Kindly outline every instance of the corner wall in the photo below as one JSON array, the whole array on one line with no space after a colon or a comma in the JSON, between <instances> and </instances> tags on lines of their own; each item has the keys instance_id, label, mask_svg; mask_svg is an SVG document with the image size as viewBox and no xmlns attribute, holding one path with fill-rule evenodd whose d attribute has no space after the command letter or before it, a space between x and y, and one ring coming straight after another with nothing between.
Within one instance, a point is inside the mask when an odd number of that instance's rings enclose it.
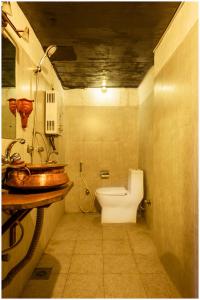
<instances>
[{"instance_id":1,"label":"corner wall","mask_svg":"<svg viewBox=\"0 0 200 300\"><path fill-rule=\"evenodd\" d=\"M154 80L154 92L145 97L145 101L140 105L140 129L139 166L146 171L146 182L147 196L152 202L152 207L147 207L147 219L152 231L153 237L158 249L160 257L170 277L184 298L196 298L198 283L197 277L198 271L197 231L198 221L197 188L198 184L197 177L197 170L198 98L198 44L197 3L186 2L181 7L155 51ZM148 84L144 85L139 88L148 89Z\"/></svg>"},{"instance_id":2,"label":"corner wall","mask_svg":"<svg viewBox=\"0 0 200 300\"><path fill-rule=\"evenodd\" d=\"M139 106L139 141L138 162L138 167L144 171L144 199L151 202L151 205L146 205L145 216L146 222L149 228L153 228L154 217L153 212L154 207L153 202L153 112L154 90L154 66L148 72L145 77L143 81L140 85L138 89L140 105Z\"/></svg>"}]
</instances>

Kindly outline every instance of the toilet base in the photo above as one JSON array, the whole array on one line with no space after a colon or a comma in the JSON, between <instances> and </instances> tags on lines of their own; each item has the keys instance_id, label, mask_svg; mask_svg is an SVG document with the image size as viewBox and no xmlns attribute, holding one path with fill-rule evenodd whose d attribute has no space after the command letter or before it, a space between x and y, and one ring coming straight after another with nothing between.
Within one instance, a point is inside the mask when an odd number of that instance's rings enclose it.
<instances>
[{"instance_id":1,"label":"toilet base","mask_svg":"<svg viewBox=\"0 0 200 300\"><path fill-rule=\"evenodd\" d=\"M101 223L136 223L136 220L137 210L132 209L128 208L124 208L112 207L113 208L105 207L107 208L102 208L101 217Z\"/></svg>"}]
</instances>

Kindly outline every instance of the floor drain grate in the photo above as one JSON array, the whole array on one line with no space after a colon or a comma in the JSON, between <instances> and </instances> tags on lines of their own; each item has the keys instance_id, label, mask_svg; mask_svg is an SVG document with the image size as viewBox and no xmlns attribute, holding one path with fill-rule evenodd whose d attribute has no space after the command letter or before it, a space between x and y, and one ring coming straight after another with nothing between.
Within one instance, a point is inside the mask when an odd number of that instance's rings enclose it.
<instances>
[{"instance_id":1,"label":"floor drain grate","mask_svg":"<svg viewBox=\"0 0 200 300\"><path fill-rule=\"evenodd\" d=\"M32 274L30 279L39 280L48 280L51 274L52 268L35 268Z\"/></svg>"}]
</instances>

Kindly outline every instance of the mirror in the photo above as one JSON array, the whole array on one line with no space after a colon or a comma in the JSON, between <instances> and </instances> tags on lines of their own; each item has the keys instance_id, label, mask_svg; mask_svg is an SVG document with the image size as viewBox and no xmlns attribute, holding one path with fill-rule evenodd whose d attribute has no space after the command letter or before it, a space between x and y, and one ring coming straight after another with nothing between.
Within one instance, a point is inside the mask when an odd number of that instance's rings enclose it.
<instances>
[{"instance_id":1,"label":"mirror","mask_svg":"<svg viewBox=\"0 0 200 300\"><path fill-rule=\"evenodd\" d=\"M15 139L16 137L16 119L15 115L11 112L9 106L9 102L8 100L12 98L16 99L16 48L15 46L7 36L3 35L2 36L2 138L9 139Z\"/></svg>"}]
</instances>

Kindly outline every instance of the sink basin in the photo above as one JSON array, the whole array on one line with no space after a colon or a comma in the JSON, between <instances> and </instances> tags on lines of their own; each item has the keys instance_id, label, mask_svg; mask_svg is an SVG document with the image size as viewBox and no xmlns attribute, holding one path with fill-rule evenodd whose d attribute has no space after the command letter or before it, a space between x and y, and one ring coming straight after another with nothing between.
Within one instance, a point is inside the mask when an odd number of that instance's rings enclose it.
<instances>
[{"instance_id":1,"label":"sink basin","mask_svg":"<svg viewBox=\"0 0 200 300\"><path fill-rule=\"evenodd\" d=\"M6 179L6 185L10 188L24 190L33 190L52 189L66 184L69 180L68 176L64 169L65 165L63 164L25 164L22 166L10 166L8 170L8 175Z\"/></svg>"},{"instance_id":2,"label":"sink basin","mask_svg":"<svg viewBox=\"0 0 200 300\"><path fill-rule=\"evenodd\" d=\"M64 166L65 168L66 164L55 164L51 163L53 164L26 164L25 166L31 170L31 171L36 172L34 171L39 172L47 172L47 171L49 172L60 171L64 172Z\"/></svg>"}]
</instances>

